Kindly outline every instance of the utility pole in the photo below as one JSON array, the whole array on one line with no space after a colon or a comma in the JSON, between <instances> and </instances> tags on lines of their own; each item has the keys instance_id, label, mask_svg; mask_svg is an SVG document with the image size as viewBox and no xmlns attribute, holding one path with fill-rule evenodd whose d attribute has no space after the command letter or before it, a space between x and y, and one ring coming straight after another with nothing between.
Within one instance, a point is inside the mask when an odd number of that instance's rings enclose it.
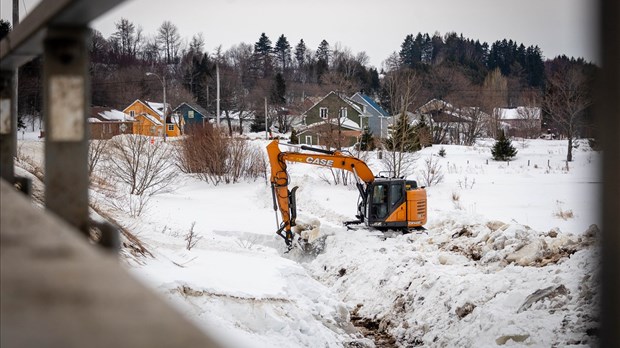
<instances>
[{"instance_id":1,"label":"utility pole","mask_svg":"<svg viewBox=\"0 0 620 348\"><path fill-rule=\"evenodd\" d=\"M216 88L217 86L216 93L216 124L219 129L220 123L220 83L219 68L219 64L220 63L216 62Z\"/></svg>"},{"instance_id":2,"label":"utility pole","mask_svg":"<svg viewBox=\"0 0 620 348\"><path fill-rule=\"evenodd\" d=\"M12 85L12 91L11 116L12 148L12 156L17 158L17 142L18 108L18 68L15 68L13 72ZM14 31L20 20L19 15L19 0L13 0L13 5L12 26ZM11 171L14 176L14 169L11 169Z\"/></svg>"}]
</instances>

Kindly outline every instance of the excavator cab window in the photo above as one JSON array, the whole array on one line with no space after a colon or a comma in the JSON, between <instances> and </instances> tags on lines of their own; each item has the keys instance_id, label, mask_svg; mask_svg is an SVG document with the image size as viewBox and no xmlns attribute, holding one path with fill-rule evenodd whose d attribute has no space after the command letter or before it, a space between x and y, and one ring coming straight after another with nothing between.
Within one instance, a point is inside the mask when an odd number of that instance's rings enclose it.
<instances>
[{"instance_id":1,"label":"excavator cab window","mask_svg":"<svg viewBox=\"0 0 620 348\"><path fill-rule=\"evenodd\" d=\"M390 210L393 210L394 208L402 203L403 193L403 184L404 183L401 182L397 183L392 183L390 186L390 195L389 199L390 203Z\"/></svg>"},{"instance_id":2,"label":"excavator cab window","mask_svg":"<svg viewBox=\"0 0 620 348\"><path fill-rule=\"evenodd\" d=\"M373 188L371 200L371 209L370 214L371 218L376 219L383 219L387 217L388 209L388 184L376 184Z\"/></svg>"}]
</instances>

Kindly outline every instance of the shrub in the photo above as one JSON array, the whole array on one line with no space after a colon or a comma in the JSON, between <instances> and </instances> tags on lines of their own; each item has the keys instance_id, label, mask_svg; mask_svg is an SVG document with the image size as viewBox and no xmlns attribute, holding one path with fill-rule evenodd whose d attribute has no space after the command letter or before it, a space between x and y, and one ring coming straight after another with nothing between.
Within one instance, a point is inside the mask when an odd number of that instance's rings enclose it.
<instances>
[{"instance_id":1,"label":"shrub","mask_svg":"<svg viewBox=\"0 0 620 348\"><path fill-rule=\"evenodd\" d=\"M183 172L196 174L201 179L216 185L220 183L236 183L242 178L249 178L254 179L266 176L266 162L263 151L250 146L247 140L239 138L230 138L210 125L203 126L188 128L187 135L180 143L177 155L178 165Z\"/></svg>"}]
</instances>

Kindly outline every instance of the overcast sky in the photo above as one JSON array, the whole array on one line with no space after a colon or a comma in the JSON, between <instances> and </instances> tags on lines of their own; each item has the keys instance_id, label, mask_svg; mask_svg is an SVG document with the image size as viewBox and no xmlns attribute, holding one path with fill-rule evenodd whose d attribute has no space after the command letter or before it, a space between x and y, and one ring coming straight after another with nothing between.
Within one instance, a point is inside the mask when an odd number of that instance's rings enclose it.
<instances>
[{"instance_id":1,"label":"overcast sky","mask_svg":"<svg viewBox=\"0 0 620 348\"><path fill-rule=\"evenodd\" d=\"M443 35L451 31L491 44L496 40L511 39L527 46L538 45L547 59L563 54L595 61L595 15L591 0L338 0L312 0L308 1L288 0L175 0L171 1L151 0L128 0L92 23L92 27L100 31L106 38L115 31L115 24L122 16L143 28L144 35L152 36L163 21L168 20L178 26L182 38L189 40L193 35L201 32L205 38L207 51L212 52L219 44L225 50L241 42L255 44L263 31L275 43L280 35L284 34L293 48L303 38L307 46L315 51L322 39L327 40L332 48L337 44L350 48L353 53L365 51L370 58L370 64L378 68L391 53L398 50L406 35L420 32L432 34L437 31ZM10 19L12 0L2 0L2 19ZM24 13L24 5L30 12L38 0L20 0L22 17Z\"/></svg>"}]
</instances>

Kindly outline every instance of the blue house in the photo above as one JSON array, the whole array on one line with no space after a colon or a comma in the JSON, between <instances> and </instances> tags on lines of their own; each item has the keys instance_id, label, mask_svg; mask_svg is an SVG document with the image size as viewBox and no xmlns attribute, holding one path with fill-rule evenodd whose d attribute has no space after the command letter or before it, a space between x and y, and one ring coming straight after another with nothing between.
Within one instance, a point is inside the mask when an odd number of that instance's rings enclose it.
<instances>
[{"instance_id":1,"label":"blue house","mask_svg":"<svg viewBox=\"0 0 620 348\"><path fill-rule=\"evenodd\" d=\"M361 105L365 114L368 115L368 121L364 123L366 124L374 136L383 138L387 136L388 132L388 125L391 124L391 117L387 112L370 97L362 93L358 92L351 97L349 99Z\"/></svg>"},{"instance_id":2,"label":"blue house","mask_svg":"<svg viewBox=\"0 0 620 348\"><path fill-rule=\"evenodd\" d=\"M209 122L213 117L208 115L206 110L198 105L191 103L184 102L173 110L173 113L182 116L185 122L186 127L194 125L203 125Z\"/></svg>"}]
</instances>

